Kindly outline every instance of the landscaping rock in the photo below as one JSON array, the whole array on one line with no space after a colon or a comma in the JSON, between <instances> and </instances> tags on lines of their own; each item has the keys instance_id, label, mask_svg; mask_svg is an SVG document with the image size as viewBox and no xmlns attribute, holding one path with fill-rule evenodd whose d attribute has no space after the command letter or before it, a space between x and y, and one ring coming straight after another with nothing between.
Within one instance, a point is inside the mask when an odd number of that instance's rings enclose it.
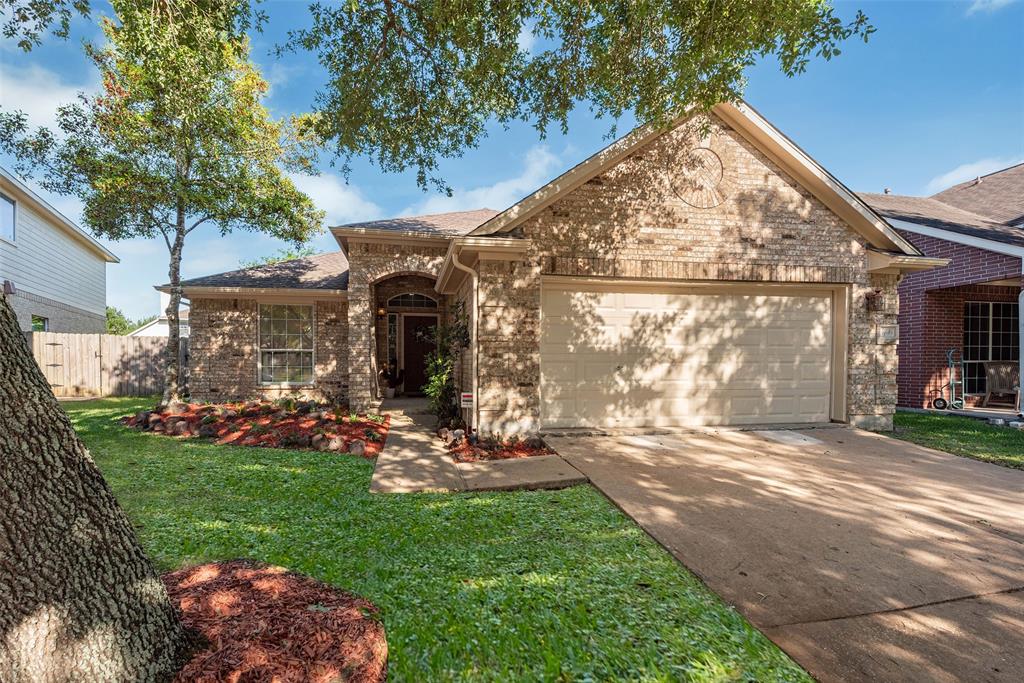
<instances>
[{"instance_id":1,"label":"landscaping rock","mask_svg":"<svg viewBox=\"0 0 1024 683\"><path fill-rule=\"evenodd\" d=\"M990 418L987 423L994 426L1006 426L1006 420L1001 418Z\"/></svg>"},{"instance_id":2,"label":"landscaping rock","mask_svg":"<svg viewBox=\"0 0 1024 683\"><path fill-rule=\"evenodd\" d=\"M170 415L175 416L185 414L189 409L188 404L178 401L177 402L173 402L168 405L166 411Z\"/></svg>"},{"instance_id":3,"label":"landscaping rock","mask_svg":"<svg viewBox=\"0 0 1024 683\"><path fill-rule=\"evenodd\" d=\"M541 437L535 435L527 437L522 444L528 448L540 449L545 447L545 443Z\"/></svg>"},{"instance_id":4,"label":"landscaping rock","mask_svg":"<svg viewBox=\"0 0 1024 683\"><path fill-rule=\"evenodd\" d=\"M154 424L152 424L151 431L161 433L165 431L165 427L163 422L158 421Z\"/></svg>"},{"instance_id":5,"label":"landscaping rock","mask_svg":"<svg viewBox=\"0 0 1024 683\"><path fill-rule=\"evenodd\" d=\"M147 426L149 418L151 414L150 411L142 411L137 413L134 419L134 425L136 428L143 429Z\"/></svg>"},{"instance_id":6,"label":"landscaping rock","mask_svg":"<svg viewBox=\"0 0 1024 683\"><path fill-rule=\"evenodd\" d=\"M180 419L173 424L173 425L170 429L170 433L175 436L191 436L191 428L187 420Z\"/></svg>"},{"instance_id":7,"label":"landscaping rock","mask_svg":"<svg viewBox=\"0 0 1024 683\"><path fill-rule=\"evenodd\" d=\"M310 412L306 415L307 419L316 420L321 420L323 416L322 412L316 411Z\"/></svg>"},{"instance_id":8,"label":"landscaping rock","mask_svg":"<svg viewBox=\"0 0 1024 683\"><path fill-rule=\"evenodd\" d=\"M449 443L456 445L461 444L465 436L465 430L457 429L451 432L451 438Z\"/></svg>"},{"instance_id":9,"label":"landscaping rock","mask_svg":"<svg viewBox=\"0 0 1024 683\"><path fill-rule=\"evenodd\" d=\"M214 424L201 424L197 432L199 437L206 438L215 438L218 434L218 427Z\"/></svg>"},{"instance_id":10,"label":"landscaping rock","mask_svg":"<svg viewBox=\"0 0 1024 683\"><path fill-rule=\"evenodd\" d=\"M308 402L299 402L296 406L295 410L300 415L309 413L314 409L315 405Z\"/></svg>"},{"instance_id":11,"label":"landscaping rock","mask_svg":"<svg viewBox=\"0 0 1024 683\"><path fill-rule=\"evenodd\" d=\"M231 409L226 409L221 412L222 416L226 418L232 418L238 416L238 411Z\"/></svg>"},{"instance_id":12,"label":"landscaping rock","mask_svg":"<svg viewBox=\"0 0 1024 683\"><path fill-rule=\"evenodd\" d=\"M330 439L327 449L330 451L342 451L345 447L345 443L343 437L337 436Z\"/></svg>"},{"instance_id":13,"label":"landscaping rock","mask_svg":"<svg viewBox=\"0 0 1024 683\"><path fill-rule=\"evenodd\" d=\"M1019 429L1024 429L1024 421L1011 421L1008 426L1012 428Z\"/></svg>"},{"instance_id":14,"label":"landscaping rock","mask_svg":"<svg viewBox=\"0 0 1024 683\"><path fill-rule=\"evenodd\" d=\"M327 450L329 440L324 433L317 433L311 436L311 447L317 450L322 451Z\"/></svg>"},{"instance_id":15,"label":"landscaping rock","mask_svg":"<svg viewBox=\"0 0 1024 683\"><path fill-rule=\"evenodd\" d=\"M163 422L162 416L155 412L148 415L145 428L150 429L154 429L158 425L162 426Z\"/></svg>"},{"instance_id":16,"label":"landscaping rock","mask_svg":"<svg viewBox=\"0 0 1024 683\"><path fill-rule=\"evenodd\" d=\"M443 426L438 432L438 436L447 444L451 441L451 430Z\"/></svg>"},{"instance_id":17,"label":"landscaping rock","mask_svg":"<svg viewBox=\"0 0 1024 683\"><path fill-rule=\"evenodd\" d=\"M351 442L348 447L348 453L354 455L358 456L362 456L365 454L366 446L366 442L357 439Z\"/></svg>"}]
</instances>

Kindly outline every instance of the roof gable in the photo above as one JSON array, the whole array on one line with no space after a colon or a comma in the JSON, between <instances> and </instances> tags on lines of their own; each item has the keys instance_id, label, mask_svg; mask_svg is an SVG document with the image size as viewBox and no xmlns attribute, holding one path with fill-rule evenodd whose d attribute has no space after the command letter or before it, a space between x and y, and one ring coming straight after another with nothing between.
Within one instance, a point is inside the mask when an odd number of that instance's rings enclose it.
<instances>
[{"instance_id":1,"label":"roof gable","mask_svg":"<svg viewBox=\"0 0 1024 683\"><path fill-rule=\"evenodd\" d=\"M735 130L788 173L876 248L920 256L919 251L900 235L856 195L747 105L720 104L714 108L714 115ZM682 125L690 117L681 117L663 130L650 125L640 126L512 206L498 214L468 234L475 236L492 235L509 232L553 203L623 160L636 150Z\"/></svg>"},{"instance_id":2,"label":"roof gable","mask_svg":"<svg viewBox=\"0 0 1024 683\"><path fill-rule=\"evenodd\" d=\"M180 283L183 288L221 288L319 290L343 291L348 289L348 262L344 254L339 251L335 251L286 261L185 280Z\"/></svg>"},{"instance_id":3,"label":"roof gable","mask_svg":"<svg viewBox=\"0 0 1024 683\"><path fill-rule=\"evenodd\" d=\"M946 231L1018 246L1024 246L1024 228L1012 226L990 220L985 217L945 203L933 197L929 198L886 194L860 193L862 198L888 219L897 220Z\"/></svg>"}]
</instances>

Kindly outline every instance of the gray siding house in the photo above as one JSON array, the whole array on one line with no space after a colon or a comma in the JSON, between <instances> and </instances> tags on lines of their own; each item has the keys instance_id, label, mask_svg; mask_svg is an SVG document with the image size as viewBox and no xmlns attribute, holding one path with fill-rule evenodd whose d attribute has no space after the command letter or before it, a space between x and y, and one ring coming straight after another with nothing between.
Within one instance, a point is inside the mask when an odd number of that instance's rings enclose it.
<instances>
[{"instance_id":1,"label":"gray siding house","mask_svg":"<svg viewBox=\"0 0 1024 683\"><path fill-rule=\"evenodd\" d=\"M106 328L106 263L118 263L118 258L5 169L0 168L0 280L22 330L86 333L103 333Z\"/></svg>"}]
</instances>

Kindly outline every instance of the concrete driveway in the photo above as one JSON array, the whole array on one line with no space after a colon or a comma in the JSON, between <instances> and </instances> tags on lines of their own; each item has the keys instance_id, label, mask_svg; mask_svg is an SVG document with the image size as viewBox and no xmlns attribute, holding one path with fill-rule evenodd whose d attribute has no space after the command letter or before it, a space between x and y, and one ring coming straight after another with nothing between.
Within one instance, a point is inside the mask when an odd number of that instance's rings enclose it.
<instances>
[{"instance_id":1,"label":"concrete driveway","mask_svg":"<svg viewBox=\"0 0 1024 683\"><path fill-rule=\"evenodd\" d=\"M714 431L627 437L550 437L548 442L597 487L696 574L821 681L1024 681L1024 472L956 457L864 431L836 427L793 431Z\"/></svg>"}]
</instances>

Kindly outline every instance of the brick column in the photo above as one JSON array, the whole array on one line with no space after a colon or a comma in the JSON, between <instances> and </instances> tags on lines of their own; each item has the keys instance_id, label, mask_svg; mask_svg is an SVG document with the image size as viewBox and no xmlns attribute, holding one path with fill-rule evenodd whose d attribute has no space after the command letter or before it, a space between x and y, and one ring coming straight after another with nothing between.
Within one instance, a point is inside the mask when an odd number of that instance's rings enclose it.
<instances>
[{"instance_id":1,"label":"brick column","mask_svg":"<svg viewBox=\"0 0 1024 683\"><path fill-rule=\"evenodd\" d=\"M372 313L371 288L365 281L359 282L352 276L349 285L348 293L349 383L349 395L350 409L354 412L366 412L371 408L374 398L374 379L371 362L372 351L374 346L372 323L373 319Z\"/></svg>"}]
</instances>

